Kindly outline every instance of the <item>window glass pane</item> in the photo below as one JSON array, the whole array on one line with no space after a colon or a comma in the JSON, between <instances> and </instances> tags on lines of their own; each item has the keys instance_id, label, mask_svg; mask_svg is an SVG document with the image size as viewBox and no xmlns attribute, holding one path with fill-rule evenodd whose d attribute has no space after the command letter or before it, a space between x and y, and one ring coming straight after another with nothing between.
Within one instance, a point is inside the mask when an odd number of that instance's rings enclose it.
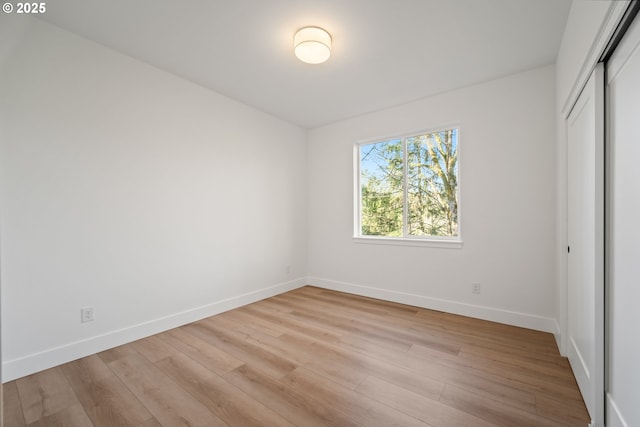
<instances>
[{"instance_id":1,"label":"window glass pane","mask_svg":"<svg viewBox=\"0 0 640 427\"><path fill-rule=\"evenodd\" d=\"M361 197L361 235L392 236L403 236L403 146L401 138L393 140L360 146L360 175Z\"/></svg>"},{"instance_id":2,"label":"window glass pane","mask_svg":"<svg viewBox=\"0 0 640 427\"><path fill-rule=\"evenodd\" d=\"M457 129L443 131L406 138L407 148L407 195L408 215L407 234L417 236L458 236L458 211L457 188L458 156L457 151Z\"/></svg>"}]
</instances>

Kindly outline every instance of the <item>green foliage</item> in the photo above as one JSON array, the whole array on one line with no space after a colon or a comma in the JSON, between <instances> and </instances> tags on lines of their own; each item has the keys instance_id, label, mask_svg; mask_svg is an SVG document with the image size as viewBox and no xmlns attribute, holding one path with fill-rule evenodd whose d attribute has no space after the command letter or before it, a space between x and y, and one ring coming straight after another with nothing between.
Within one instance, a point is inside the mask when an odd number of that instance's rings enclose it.
<instances>
[{"instance_id":1,"label":"green foliage","mask_svg":"<svg viewBox=\"0 0 640 427\"><path fill-rule=\"evenodd\" d=\"M417 236L458 236L457 165L457 129L452 129L435 133L420 135L400 140L396 140L361 146L361 222L363 235L403 236L403 218L405 187L407 198L406 203L407 215L406 234ZM407 182L404 182L405 143L406 144Z\"/></svg>"},{"instance_id":2,"label":"green foliage","mask_svg":"<svg viewBox=\"0 0 640 427\"><path fill-rule=\"evenodd\" d=\"M361 191L362 197L362 235L402 236L403 222L403 150L400 140L370 145L367 154L375 164L376 168L372 170L363 170L364 175L360 182L367 183L362 185Z\"/></svg>"}]
</instances>

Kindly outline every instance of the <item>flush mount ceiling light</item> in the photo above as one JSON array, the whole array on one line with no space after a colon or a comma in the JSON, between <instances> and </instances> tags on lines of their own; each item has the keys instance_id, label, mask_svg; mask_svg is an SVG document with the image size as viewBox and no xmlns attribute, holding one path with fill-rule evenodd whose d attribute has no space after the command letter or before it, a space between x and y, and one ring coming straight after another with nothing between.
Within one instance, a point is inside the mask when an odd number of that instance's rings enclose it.
<instances>
[{"instance_id":1,"label":"flush mount ceiling light","mask_svg":"<svg viewBox=\"0 0 640 427\"><path fill-rule=\"evenodd\" d=\"M322 63L329 59L331 52L331 37L329 33L322 28L310 26L301 29L297 31L294 37L294 47L295 55L303 62L311 64L317 64Z\"/></svg>"}]
</instances>

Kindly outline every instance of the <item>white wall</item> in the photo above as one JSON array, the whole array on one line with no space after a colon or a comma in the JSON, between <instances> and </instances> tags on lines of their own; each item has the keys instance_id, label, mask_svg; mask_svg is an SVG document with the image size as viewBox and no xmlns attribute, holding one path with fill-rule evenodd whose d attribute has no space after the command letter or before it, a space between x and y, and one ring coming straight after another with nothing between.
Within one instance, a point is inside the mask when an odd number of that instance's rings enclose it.
<instances>
[{"instance_id":1,"label":"white wall","mask_svg":"<svg viewBox=\"0 0 640 427\"><path fill-rule=\"evenodd\" d=\"M0 154L2 326L4 381L304 284L306 261L305 131L246 106L45 23L31 20L15 25L13 50L4 48L0 90ZM80 307L95 306L95 322L80 324Z\"/></svg>"},{"instance_id":2,"label":"white wall","mask_svg":"<svg viewBox=\"0 0 640 427\"><path fill-rule=\"evenodd\" d=\"M555 74L553 65L462 89L312 130L308 138L309 192L309 282L327 287L554 332L555 162ZM461 218L463 249L450 249L364 244L353 242L353 144L361 140L402 134L458 121L461 128L460 150ZM472 282L481 282L482 295L471 294Z\"/></svg>"}]
</instances>

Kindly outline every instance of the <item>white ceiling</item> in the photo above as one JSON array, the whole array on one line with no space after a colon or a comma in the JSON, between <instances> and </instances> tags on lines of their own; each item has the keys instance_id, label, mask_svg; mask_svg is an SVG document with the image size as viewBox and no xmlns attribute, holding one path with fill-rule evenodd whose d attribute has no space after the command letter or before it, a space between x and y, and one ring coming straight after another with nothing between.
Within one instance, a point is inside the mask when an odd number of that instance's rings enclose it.
<instances>
[{"instance_id":1,"label":"white ceiling","mask_svg":"<svg viewBox=\"0 0 640 427\"><path fill-rule=\"evenodd\" d=\"M47 3L47 12L40 18L80 35L303 127L311 128L532 68L555 63L571 0L57 0ZM293 33L306 25L322 26L333 35L333 48L330 60L320 65L303 64L294 57L292 47Z\"/></svg>"}]
</instances>

